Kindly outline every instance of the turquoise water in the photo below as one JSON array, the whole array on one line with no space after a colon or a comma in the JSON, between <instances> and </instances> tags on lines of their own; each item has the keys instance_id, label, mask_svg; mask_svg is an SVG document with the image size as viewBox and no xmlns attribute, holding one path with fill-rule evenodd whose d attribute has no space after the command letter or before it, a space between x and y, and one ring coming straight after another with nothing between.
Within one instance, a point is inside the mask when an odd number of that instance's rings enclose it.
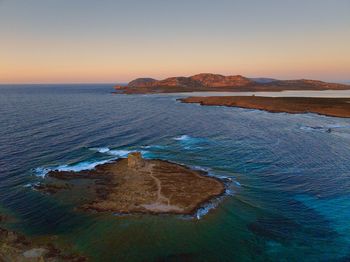
<instances>
[{"instance_id":1,"label":"turquoise water","mask_svg":"<svg viewBox=\"0 0 350 262\"><path fill-rule=\"evenodd\" d=\"M192 104L182 104L176 101L177 95L112 95L112 85L83 85L27 86L0 86L0 208L15 215L17 220L12 227L31 236L57 235L60 240L72 245L73 249L91 257L95 261L337 261L349 261L350 254L350 119L326 117L313 114L293 115L283 113L277 114L254 110L220 107L203 107ZM232 182L228 193L214 209L204 208L194 217L169 216L127 216L90 214L75 211L69 203L62 202L33 190L32 185L43 180L46 172L51 169L76 170L91 168L98 163L124 156L132 150L141 150L145 157L164 159L207 170L212 175L230 178Z\"/></svg>"}]
</instances>

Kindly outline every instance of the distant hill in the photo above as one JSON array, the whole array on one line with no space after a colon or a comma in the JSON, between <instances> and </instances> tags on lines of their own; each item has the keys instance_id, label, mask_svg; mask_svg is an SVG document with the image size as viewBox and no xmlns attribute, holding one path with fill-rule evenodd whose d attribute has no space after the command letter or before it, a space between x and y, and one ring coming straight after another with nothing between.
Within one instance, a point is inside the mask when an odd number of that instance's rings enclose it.
<instances>
[{"instance_id":1,"label":"distant hill","mask_svg":"<svg viewBox=\"0 0 350 262\"><path fill-rule=\"evenodd\" d=\"M343 90L350 89L350 85L343 84L329 83L316 80L309 80L305 79L295 80L280 80L268 78L248 78L240 75L224 76L219 74L203 73L188 77L172 77L162 80L158 80L151 78L139 78L132 81L126 86L119 85L114 88L120 93L127 93L131 94L136 93L169 93L182 92L205 91L257 91L271 91L294 90Z\"/></svg>"},{"instance_id":2,"label":"distant hill","mask_svg":"<svg viewBox=\"0 0 350 262\"><path fill-rule=\"evenodd\" d=\"M269 78L248 78L251 80L257 83L270 83L275 81L279 81L277 79Z\"/></svg>"}]
</instances>

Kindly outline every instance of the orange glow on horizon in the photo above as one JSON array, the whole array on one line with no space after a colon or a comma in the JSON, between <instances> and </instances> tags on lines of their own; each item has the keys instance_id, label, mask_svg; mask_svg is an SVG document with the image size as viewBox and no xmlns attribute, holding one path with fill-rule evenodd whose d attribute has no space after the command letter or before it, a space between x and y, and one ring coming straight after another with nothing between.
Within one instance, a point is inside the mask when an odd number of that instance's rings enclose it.
<instances>
[{"instance_id":1,"label":"orange glow on horizon","mask_svg":"<svg viewBox=\"0 0 350 262\"><path fill-rule=\"evenodd\" d=\"M350 17L348 13L350 3L346 2L319 1L317 5L306 3L309 1L265 2L257 1L253 4L245 1L223 1L222 6L210 0L199 6L197 1L186 1L186 5L173 2L154 1L152 7L142 1L138 4L144 7L138 9L127 1L108 1L104 4L97 4L93 1L76 0L76 9L71 9L71 1L48 1L38 0L37 3L25 4L21 1L0 1L0 83L92 83L101 82L108 83L127 82L138 77L152 77L158 79L174 76L187 76L203 72L230 75L238 74L249 77L271 77L281 79L295 79L304 78L328 81L350 81ZM181 11L181 20L176 12L168 13L170 9ZM298 10L298 20L292 11ZM84 4L84 12L80 7L79 3ZM116 17L115 10L121 10ZM60 7L61 14L55 7ZM198 15L198 7L202 13Z\"/></svg>"}]
</instances>

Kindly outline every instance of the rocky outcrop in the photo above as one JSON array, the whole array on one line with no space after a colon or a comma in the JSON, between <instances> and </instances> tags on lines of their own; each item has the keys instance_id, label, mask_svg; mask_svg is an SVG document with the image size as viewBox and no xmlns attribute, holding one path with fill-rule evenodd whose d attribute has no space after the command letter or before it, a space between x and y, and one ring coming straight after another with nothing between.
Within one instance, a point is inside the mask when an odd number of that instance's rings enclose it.
<instances>
[{"instance_id":1,"label":"rocky outcrop","mask_svg":"<svg viewBox=\"0 0 350 262\"><path fill-rule=\"evenodd\" d=\"M161 213L184 214L192 214L204 203L215 197L219 196L224 193L225 189L224 183L220 180L212 177L206 176L205 172L192 170L184 166L160 160L153 160L143 159L139 152L129 154L128 158L97 166L94 170L89 170L78 172L69 172L53 171L48 173L46 184L59 183L69 183L69 189L63 189L61 193L56 192L53 194L57 197L63 193L65 199L70 199L79 192L79 199L86 199L78 204L78 208L86 211L103 212L115 212L124 214L131 213L148 213L157 214ZM86 188L78 189L80 185ZM83 178L85 181L81 182Z\"/></svg>"},{"instance_id":2,"label":"rocky outcrop","mask_svg":"<svg viewBox=\"0 0 350 262\"><path fill-rule=\"evenodd\" d=\"M307 80L303 79L299 80L279 80L264 78L247 78L241 75L225 76L219 74L203 73L188 77L172 77L162 80L156 80L152 78L139 78L132 81L126 86L116 86L115 88L117 92L130 94L143 93L168 93L181 92L204 91L271 91L294 90L328 90L326 89L339 90L350 89L350 85L330 83L314 80Z\"/></svg>"},{"instance_id":3,"label":"rocky outcrop","mask_svg":"<svg viewBox=\"0 0 350 262\"><path fill-rule=\"evenodd\" d=\"M43 239L39 242L45 242L43 243L36 243L32 240L27 237L16 232L5 229L0 227L0 261L5 262L10 262L14 261L19 262L54 262L63 261L80 262L87 261L87 258L77 255L66 252L57 248L52 244L50 239L45 240Z\"/></svg>"}]
</instances>

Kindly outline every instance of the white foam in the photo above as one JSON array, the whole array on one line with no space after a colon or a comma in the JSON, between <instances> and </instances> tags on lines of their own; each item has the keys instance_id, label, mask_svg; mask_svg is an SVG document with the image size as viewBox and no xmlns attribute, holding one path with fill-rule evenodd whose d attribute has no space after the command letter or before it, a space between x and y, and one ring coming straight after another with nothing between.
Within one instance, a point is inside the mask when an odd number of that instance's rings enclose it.
<instances>
[{"instance_id":1,"label":"white foam","mask_svg":"<svg viewBox=\"0 0 350 262\"><path fill-rule=\"evenodd\" d=\"M40 185L40 182L36 182L34 183L30 183L23 185L24 188L28 188L34 190L36 190L36 187Z\"/></svg>"},{"instance_id":2,"label":"white foam","mask_svg":"<svg viewBox=\"0 0 350 262\"><path fill-rule=\"evenodd\" d=\"M187 150L200 149L203 147L199 145L204 142L205 142L205 139L197 137L192 137L188 135L182 135L174 138L172 139L175 140L179 142L183 147L183 148Z\"/></svg>"},{"instance_id":3,"label":"white foam","mask_svg":"<svg viewBox=\"0 0 350 262\"><path fill-rule=\"evenodd\" d=\"M91 150L93 150L103 154L106 154L119 157L127 157L128 155L129 154L135 152L140 152L145 155L146 151L140 150L135 150L117 149L111 149L107 147L102 147L100 148L91 148Z\"/></svg>"},{"instance_id":4,"label":"white foam","mask_svg":"<svg viewBox=\"0 0 350 262\"><path fill-rule=\"evenodd\" d=\"M196 213L196 215L195 215L198 220L201 219L201 218L209 213L209 211L217 207L220 201L218 200L214 201L213 201L198 209Z\"/></svg>"},{"instance_id":5,"label":"white foam","mask_svg":"<svg viewBox=\"0 0 350 262\"><path fill-rule=\"evenodd\" d=\"M103 147L101 148L96 148L95 150L101 153L105 153L111 150L107 147Z\"/></svg>"},{"instance_id":6,"label":"white foam","mask_svg":"<svg viewBox=\"0 0 350 262\"><path fill-rule=\"evenodd\" d=\"M58 170L56 171L70 171L77 172L85 170L91 170L95 168L98 165L104 164L109 162L113 160L114 159L107 159L109 160L93 161L85 161L70 165L62 165L51 167L39 167L33 170L38 177L40 177L44 178L50 171Z\"/></svg>"},{"instance_id":7,"label":"white foam","mask_svg":"<svg viewBox=\"0 0 350 262\"><path fill-rule=\"evenodd\" d=\"M191 139L191 137L187 135L181 135L181 136L173 138L174 140L181 141L186 141Z\"/></svg>"},{"instance_id":8,"label":"white foam","mask_svg":"<svg viewBox=\"0 0 350 262\"><path fill-rule=\"evenodd\" d=\"M225 190L225 194L231 196L233 196L235 192L234 190L228 188L228 189Z\"/></svg>"},{"instance_id":9,"label":"white foam","mask_svg":"<svg viewBox=\"0 0 350 262\"><path fill-rule=\"evenodd\" d=\"M234 177L225 175L220 175L213 173L211 169L207 167L195 166L191 166L191 169L195 170L204 171L206 172L208 176L213 177L215 177L224 180L231 182L229 183L233 183L237 186L241 187L241 186L240 182L236 181Z\"/></svg>"},{"instance_id":10,"label":"white foam","mask_svg":"<svg viewBox=\"0 0 350 262\"><path fill-rule=\"evenodd\" d=\"M108 150L110 151L106 152L108 154L119 157L127 157L128 155L129 154L133 152L136 152L136 150Z\"/></svg>"},{"instance_id":11,"label":"white foam","mask_svg":"<svg viewBox=\"0 0 350 262\"><path fill-rule=\"evenodd\" d=\"M61 171L70 171L77 172L85 170L92 170L98 165L104 164L121 157L127 157L129 153L140 151L143 155L147 153L147 151L139 150L111 150L110 148L106 147L101 147L99 148L90 148L90 150L96 151L103 154L107 154L114 157L106 160L94 161L84 161L69 165L63 165L48 167L39 167L34 169L34 174L35 172L36 176L44 178L49 172L54 170Z\"/></svg>"},{"instance_id":12,"label":"white foam","mask_svg":"<svg viewBox=\"0 0 350 262\"><path fill-rule=\"evenodd\" d=\"M160 145L149 145L145 146L142 146L142 148L149 149L163 149L167 147L168 146Z\"/></svg>"},{"instance_id":13,"label":"white foam","mask_svg":"<svg viewBox=\"0 0 350 262\"><path fill-rule=\"evenodd\" d=\"M88 161L80 162L76 164L70 165L61 165L55 170L62 171L71 171L78 172L84 170L89 170L93 169L98 165L104 164L109 162L112 160L103 160L101 161Z\"/></svg>"},{"instance_id":14,"label":"white foam","mask_svg":"<svg viewBox=\"0 0 350 262\"><path fill-rule=\"evenodd\" d=\"M209 168L200 166L191 166L191 169L196 170L208 172L212 169Z\"/></svg>"},{"instance_id":15,"label":"white foam","mask_svg":"<svg viewBox=\"0 0 350 262\"><path fill-rule=\"evenodd\" d=\"M49 168L37 167L39 168L35 168L34 170L34 174L35 172L36 176L44 178L48 172L49 172L53 169Z\"/></svg>"},{"instance_id":16,"label":"white foam","mask_svg":"<svg viewBox=\"0 0 350 262\"><path fill-rule=\"evenodd\" d=\"M41 183L38 182L36 183L29 183L22 186L25 188L33 188Z\"/></svg>"}]
</instances>

